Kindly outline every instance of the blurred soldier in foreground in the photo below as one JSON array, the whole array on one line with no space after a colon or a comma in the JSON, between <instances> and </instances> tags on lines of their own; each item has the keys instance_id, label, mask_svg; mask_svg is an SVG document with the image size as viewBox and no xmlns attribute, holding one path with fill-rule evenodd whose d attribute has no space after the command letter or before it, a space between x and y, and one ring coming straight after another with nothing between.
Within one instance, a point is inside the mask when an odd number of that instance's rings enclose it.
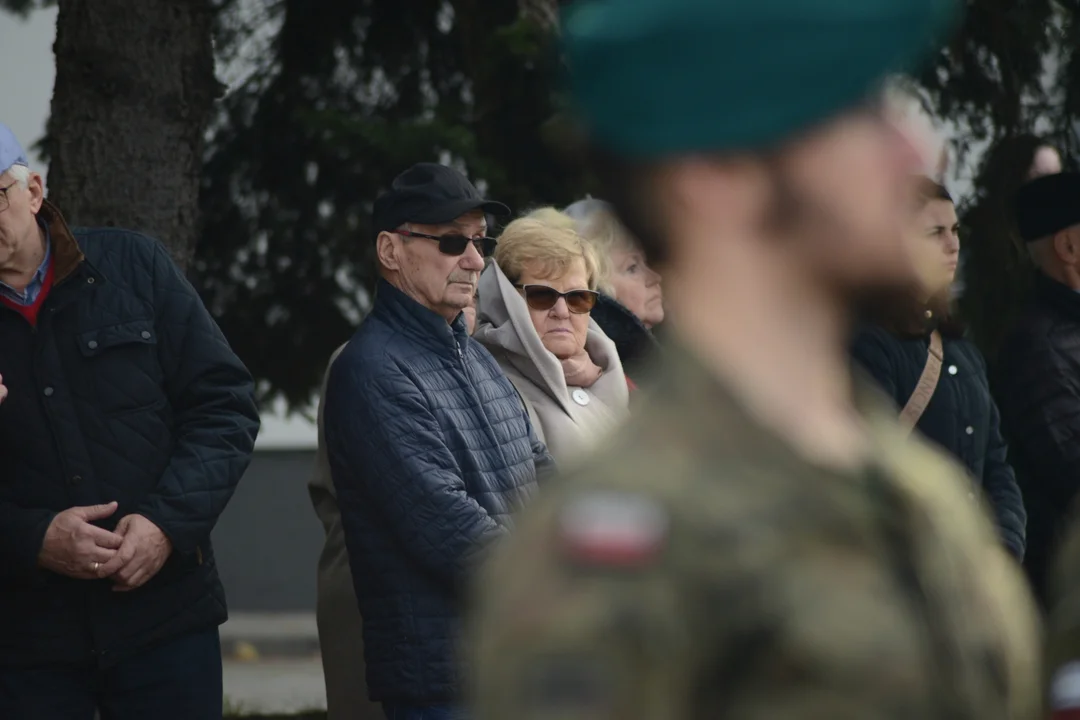
<instances>
[{"instance_id":1,"label":"blurred soldier in foreground","mask_svg":"<svg viewBox=\"0 0 1080 720\"><path fill-rule=\"evenodd\" d=\"M1031 599L983 513L969 502L962 470L897 426L895 408L850 375L845 354L852 305L866 294L915 279L913 259L901 236L913 159L897 133L865 100L881 74L909 65L947 24L949 7L934 0L712 0L610 0L577 6L566 18L564 38L578 104L597 147L605 197L665 273L665 294L675 340L647 408L595 456L542 494L484 576L474 627L474 691L479 720L554 718L829 718L1035 718L1039 711L1036 621Z\"/></svg>"}]
</instances>

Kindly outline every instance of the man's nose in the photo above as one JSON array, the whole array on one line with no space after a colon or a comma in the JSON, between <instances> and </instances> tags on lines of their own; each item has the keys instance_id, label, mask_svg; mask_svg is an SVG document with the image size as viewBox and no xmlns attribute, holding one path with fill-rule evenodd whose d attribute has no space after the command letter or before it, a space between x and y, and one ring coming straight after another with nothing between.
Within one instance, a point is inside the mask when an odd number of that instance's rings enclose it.
<instances>
[{"instance_id":1,"label":"man's nose","mask_svg":"<svg viewBox=\"0 0 1080 720\"><path fill-rule=\"evenodd\" d=\"M482 271L484 268L484 257L474 243L469 243L464 254L463 254L459 264L462 269L474 271Z\"/></svg>"}]
</instances>

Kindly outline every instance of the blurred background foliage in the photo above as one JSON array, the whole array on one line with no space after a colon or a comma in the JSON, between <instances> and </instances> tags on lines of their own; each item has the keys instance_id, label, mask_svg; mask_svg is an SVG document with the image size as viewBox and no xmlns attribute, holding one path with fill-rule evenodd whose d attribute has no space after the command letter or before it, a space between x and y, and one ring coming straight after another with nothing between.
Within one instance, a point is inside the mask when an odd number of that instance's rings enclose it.
<instances>
[{"instance_id":1,"label":"blurred background foliage","mask_svg":"<svg viewBox=\"0 0 1080 720\"><path fill-rule=\"evenodd\" d=\"M485 191L520 211L542 204L567 204L591 189L587 172L552 148L553 120L560 110L556 0L189 0L212 6L218 74L229 87L210 126L201 182L202 226L188 271L238 352L259 379L262 400L283 395L294 409L308 405L332 350L348 337L367 311L374 282L369 225L370 204L400 170L419 160L440 160L465 170ZM973 181L971 194L963 199L965 291L961 304L977 342L992 356L1001 333L1023 297L1030 269L1011 229L1011 197L1030 165L1031 144L1052 143L1070 163L1077 150L1077 120L1080 115L1080 0L969 0L963 26L916 82L924 105L953 137L952 164ZM40 0L0 0L0 7L23 14L43 5Z\"/></svg>"}]
</instances>

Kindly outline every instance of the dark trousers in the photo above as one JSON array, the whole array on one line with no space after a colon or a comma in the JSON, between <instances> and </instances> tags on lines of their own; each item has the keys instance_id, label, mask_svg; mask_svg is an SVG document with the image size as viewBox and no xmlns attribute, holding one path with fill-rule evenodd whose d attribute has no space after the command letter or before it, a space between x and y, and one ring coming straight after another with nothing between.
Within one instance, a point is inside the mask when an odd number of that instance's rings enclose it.
<instances>
[{"instance_id":1,"label":"dark trousers","mask_svg":"<svg viewBox=\"0 0 1080 720\"><path fill-rule=\"evenodd\" d=\"M102 720L221 720L223 711L222 661L218 629L214 628L175 638L136 654L105 670L101 670L95 665L19 669L0 668L0 718L7 720L94 720L97 710Z\"/></svg>"}]
</instances>

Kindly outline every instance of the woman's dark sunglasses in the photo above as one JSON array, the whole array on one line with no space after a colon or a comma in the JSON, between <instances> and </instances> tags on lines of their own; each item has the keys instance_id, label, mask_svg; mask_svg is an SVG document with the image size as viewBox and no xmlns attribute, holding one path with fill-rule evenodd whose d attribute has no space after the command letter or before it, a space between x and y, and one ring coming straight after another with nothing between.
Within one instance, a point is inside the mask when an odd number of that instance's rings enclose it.
<instances>
[{"instance_id":1,"label":"woman's dark sunglasses","mask_svg":"<svg viewBox=\"0 0 1080 720\"><path fill-rule=\"evenodd\" d=\"M439 236L399 229L394 231L397 234L407 237L428 239L438 242L439 251L444 254L452 256L459 256L465 253L468 246L472 243L483 257L487 257L493 254L497 242L495 238L488 237L470 238L458 233L453 233Z\"/></svg>"},{"instance_id":2,"label":"woman's dark sunglasses","mask_svg":"<svg viewBox=\"0 0 1080 720\"><path fill-rule=\"evenodd\" d=\"M554 307L560 298L565 298L567 307L570 312L576 314L585 314L590 312L596 304L598 297L598 293L591 290L573 290L563 293L544 285L519 285L514 286L524 291L526 302L530 308L540 311L547 311Z\"/></svg>"}]
</instances>

